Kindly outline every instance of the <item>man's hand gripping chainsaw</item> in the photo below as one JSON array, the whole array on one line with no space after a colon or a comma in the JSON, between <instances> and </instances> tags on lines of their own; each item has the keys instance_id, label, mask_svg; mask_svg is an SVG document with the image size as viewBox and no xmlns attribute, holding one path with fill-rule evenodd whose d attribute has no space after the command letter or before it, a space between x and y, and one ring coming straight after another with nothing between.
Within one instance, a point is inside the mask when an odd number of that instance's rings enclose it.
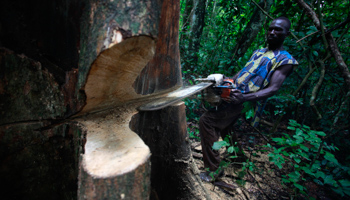
<instances>
[{"instance_id":1,"label":"man's hand gripping chainsaw","mask_svg":"<svg viewBox=\"0 0 350 200\"><path fill-rule=\"evenodd\" d=\"M206 102L210 103L210 105L215 107L219 105L222 101L222 98L228 98L230 95L231 90L235 88L233 84L233 79L225 78L223 74L212 74L206 78L195 79L202 82L211 82L214 84L206 89L205 90L203 94L204 98Z\"/></svg>"}]
</instances>

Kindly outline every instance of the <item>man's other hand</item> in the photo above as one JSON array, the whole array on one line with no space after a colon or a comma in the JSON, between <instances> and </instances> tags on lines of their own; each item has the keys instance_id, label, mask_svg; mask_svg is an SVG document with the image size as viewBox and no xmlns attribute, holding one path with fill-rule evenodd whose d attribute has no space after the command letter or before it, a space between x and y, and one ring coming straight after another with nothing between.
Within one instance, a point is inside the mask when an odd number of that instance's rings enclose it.
<instances>
[{"instance_id":1,"label":"man's other hand","mask_svg":"<svg viewBox=\"0 0 350 200\"><path fill-rule=\"evenodd\" d=\"M233 89L230 94L230 97L223 98L221 98L225 101L229 103L238 104L244 103L245 99L243 95L240 90L234 89Z\"/></svg>"}]
</instances>

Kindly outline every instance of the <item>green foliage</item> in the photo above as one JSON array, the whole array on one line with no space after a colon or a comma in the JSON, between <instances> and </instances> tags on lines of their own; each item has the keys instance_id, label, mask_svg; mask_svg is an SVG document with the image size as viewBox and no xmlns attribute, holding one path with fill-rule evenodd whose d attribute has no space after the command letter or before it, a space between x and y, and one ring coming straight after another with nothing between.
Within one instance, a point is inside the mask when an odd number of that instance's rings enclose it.
<instances>
[{"instance_id":1,"label":"green foliage","mask_svg":"<svg viewBox=\"0 0 350 200\"><path fill-rule=\"evenodd\" d=\"M285 94L281 95L276 95L270 98L269 99L268 101L269 103L274 105L274 115L282 115L286 114L286 112L287 108L292 106L294 107L298 104L302 105L303 103L303 99L300 98L298 99L297 100L295 96L288 94Z\"/></svg>"},{"instance_id":2,"label":"green foliage","mask_svg":"<svg viewBox=\"0 0 350 200\"><path fill-rule=\"evenodd\" d=\"M282 183L290 187L294 187L296 192L303 194L307 194L307 188L305 187L305 183L311 180L320 185L326 185L336 192L343 196L345 195L349 195L350 189L348 179L344 179L344 175L349 175L350 171L349 167L342 166L335 157L332 152L339 149L333 145L329 145L320 138L326 136L325 132L312 130L307 126L298 124L295 120L290 120L288 128L295 133L291 136L288 134L284 133L282 137L272 138L278 147L278 149L270 144L264 146L272 152L268 154L270 162L272 162L280 169L293 169L292 172L282 176ZM321 156L317 156L319 152ZM323 142L323 147L320 146Z\"/></svg>"},{"instance_id":3,"label":"green foliage","mask_svg":"<svg viewBox=\"0 0 350 200\"><path fill-rule=\"evenodd\" d=\"M233 159L238 158L237 154L241 153L244 154L244 152L240 151L239 147L237 146L237 142L233 143L232 139L230 135L228 135L223 139L225 140L214 142L214 143L212 147L214 150L219 150L222 148L226 147L226 153L230 156L226 156L230 159ZM247 170L249 170L253 172L256 168L256 167L253 162L252 162L248 160L246 162L242 162L242 167L240 171L237 172L239 180L236 180L236 183L242 186L247 182L243 179L246 174L247 174ZM231 161L227 161L223 160L220 163L219 167L214 174L217 174L222 170L233 164Z\"/></svg>"},{"instance_id":4,"label":"green foliage","mask_svg":"<svg viewBox=\"0 0 350 200\"><path fill-rule=\"evenodd\" d=\"M199 106L201 103L200 99L201 97L200 93L197 97L199 98L188 98L184 99L184 102L187 109L186 112L187 121L192 120L198 121L199 119L199 115L195 113L199 107Z\"/></svg>"},{"instance_id":5,"label":"green foliage","mask_svg":"<svg viewBox=\"0 0 350 200\"><path fill-rule=\"evenodd\" d=\"M271 151L271 161L275 163L278 168L292 167L295 172L282 177L286 184L293 185L296 191L307 192L303 184L307 181L313 181L326 186L343 195L348 195L348 180L340 176L347 176L347 169L342 166L350 164L350 140L348 136L350 119L350 106L349 102L342 104L349 87L344 80L342 72L332 55L326 57L330 52L329 47L324 44L321 35L321 31L317 30L310 16L294 1L287 0L279 1L275 0L268 14L273 17L284 16L288 17L292 23L291 31L296 38L290 36L285 40L284 47L299 62L299 66L295 67L294 71L286 80L276 96L271 97L266 104L264 117L266 121L276 123L277 119L294 119L302 122L310 127L298 125L295 121L291 121L290 129L294 134L283 134L283 137L272 139L281 147L267 146ZM191 52L189 47L191 31L191 21L189 17L192 9L192 0L180 0L181 4L180 29L180 47L182 71L185 84L194 84L194 79L214 73L221 73L231 77L244 66L254 50L265 47L265 32L271 20L267 20L262 29L242 57L234 57L235 48L256 7L250 0L229 1L221 0L207 0L204 30L199 37L201 43L198 49ZM349 1L335 0L321 1L321 10L324 24L328 30L346 20L349 14ZM350 41L350 33L349 24L335 28L331 33L347 66L350 66L350 54L348 45ZM187 99L186 103L188 120L198 121L199 117L200 102L194 99ZM325 63L326 73L319 90L313 95L314 87L320 78L321 72L319 63L320 59ZM246 103L244 110L245 117L250 120L254 115L254 104ZM219 144L214 148L225 147L229 153L234 151L235 146L226 141ZM316 10L317 1L304 1ZM322 132L313 131L317 129L324 131L327 135L336 134L332 137L321 136ZM323 148L316 160L318 149L322 143ZM310 99L315 99L315 107L310 106ZM322 118L318 119L315 109L316 107ZM198 133L193 131L193 138ZM192 59L195 55L199 59ZM336 124L334 124L336 117L338 117ZM335 182L339 187L333 186ZM336 151L337 147L341 150Z\"/></svg>"},{"instance_id":6,"label":"green foliage","mask_svg":"<svg viewBox=\"0 0 350 200\"><path fill-rule=\"evenodd\" d=\"M199 138L198 134L199 136L199 132L198 128L194 128L193 126L193 132L188 126L187 131L189 135L189 138L194 139L198 141L200 140L200 136Z\"/></svg>"},{"instance_id":7,"label":"green foliage","mask_svg":"<svg viewBox=\"0 0 350 200\"><path fill-rule=\"evenodd\" d=\"M255 104L252 102L244 102L242 111L240 112L243 114L244 114L246 119L250 119L254 117L255 113Z\"/></svg>"},{"instance_id":8,"label":"green foliage","mask_svg":"<svg viewBox=\"0 0 350 200\"><path fill-rule=\"evenodd\" d=\"M250 0L231 1L219 0L207 1L204 27L203 32L199 37L201 43L198 50L193 51L189 48L191 24L191 14L194 4L189 0L181 0L180 31L180 49L182 70L185 84L193 84L194 78L203 77L213 73L221 73L231 77L244 66L254 50L265 47L265 32L271 20L267 21L243 57L233 57L237 43L241 37L251 18L256 7ZM288 17L292 23L291 31L296 37L288 36L283 47L298 60L299 66L295 68L294 73L285 81L284 86L280 91L280 95L270 102L277 109L272 109L271 114L276 116L289 115L296 119L306 119L310 122L316 120L316 116L309 104L313 89L320 76L318 61L324 59L329 51L322 41L321 34L310 19L295 1L279 1L275 0L268 14L273 17L284 16ZM346 85L338 69L337 63L333 59L329 59L324 61L327 71L322 85L317 95L315 103L322 117L319 124L313 124L329 131L336 113L344 99ZM327 28L333 27L346 19L348 15L349 2L339 0L335 1L326 0L321 2L324 23ZM333 37L337 40L337 45L347 65L350 66L350 54L348 46L350 38L350 32L347 26L341 26L332 32ZM347 104L337 123L347 125L350 117L345 114L349 112L350 106ZM304 86L290 99L302 81L312 68L316 68L306 81ZM310 6L316 8L317 2L306 1ZM252 116L252 110L247 113L248 118ZM194 54L199 59L193 59ZM289 99L283 99L287 94ZM273 120L273 116L268 119Z\"/></svg>"},{"instance_id":9,"label":"green foliage","mask_svg":"<svg viewBox=\"0 0 350 200\"><path fill-rule=\"evenodd\" d=\"M243 66L250 57L249 53L243 58L238 58L237 62L232 59L232 53L236 44L235 43L238 39L242 31L248 23L252 13L251 4L249 0L240 1L240 6L237 6L237 2L229 1L220 0L216 1L208 1L207 12L205 23L201 39L201 48L198 49L198 52L187 52L188 46L188 41L184 39L190 33L186 31L189 30L185 25L191 26L189 20L182 19L179 26L184 28L180 30L180 49L183 49L181 56L182 60L183 71L189 72L195 76L204 75L204 76L215 73L221 73L231 75L239 70ZM198 61L187 59L192 57L193 53L198 56ZM185 14L185 8L181 9L182 14ZM180 5L185 5L184 0L182 0ZM251 50L249 50L250 54L256 49Z\"/></svg>"}]
</instances>

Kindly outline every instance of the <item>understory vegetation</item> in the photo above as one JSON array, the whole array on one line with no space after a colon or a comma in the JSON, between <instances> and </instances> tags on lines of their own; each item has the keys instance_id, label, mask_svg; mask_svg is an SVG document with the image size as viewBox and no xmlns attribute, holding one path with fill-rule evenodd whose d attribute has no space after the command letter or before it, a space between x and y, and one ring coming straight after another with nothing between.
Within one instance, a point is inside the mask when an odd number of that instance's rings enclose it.
<instances>
[{"instance_id":1,"label":"understory vegetation","mask_svg":"<svg viewBox=\"0 0 350 200\"><path fill-rule=\"evenodd\" d=\"M321 188L330 192L330 198L350 198L350 139L349 135L350 121L349 111L350 107L350 74L348 66L350 65L350 23L350 2L343 0L308 1L304 0L285 0L281 1L271 0L181 0L180 38L181 61L184 83L186 85L195 84L195 79L217 73L232 76L242 68L256 49L266 47L265 32L272 19L281 16L287 17L292 21L291 34L286 40L284 44L285 49L299 62L292 75L288 77L277 94L266 101L261 120L255 131L259 133L256 137L264 138L264 143L255 147L257 151L268 154L269 162L273 164L279 169L284 169L285 173L281 175L281 184L292 189L291 197L313 199L309 194L308 182L313 182ZM190 137L196 140L200 140L197 125L200 116L203 112L201 94L195 98L190 98L185 101L187 108L187 117L193 126L188 128ZM222 164L223 169L228 167L232 164L229 160L234 160L242 151L239 144L228 137L214 144L213 148L218 150L222 148L226 149L226 158ZM247 172L254 173L258 171L251 158L252 154L241 162L240 176L245 176ZM251 120L255 114L255 102L247 102L243 111L244 120Z\"/></svg>"}]
</instances>

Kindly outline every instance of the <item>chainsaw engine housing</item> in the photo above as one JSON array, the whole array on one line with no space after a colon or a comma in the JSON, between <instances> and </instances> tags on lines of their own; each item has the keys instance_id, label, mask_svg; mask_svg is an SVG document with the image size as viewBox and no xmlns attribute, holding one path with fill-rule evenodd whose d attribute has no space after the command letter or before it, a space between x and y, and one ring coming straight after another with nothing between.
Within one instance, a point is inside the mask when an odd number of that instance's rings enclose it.
<instances>
[{"instance_id":1,"label":"chainsaw engine housing","mask_svg":"<svg viewBox=\"0 0 350 200\"><path fill-rule=\"evenodd\" d=\"M225 79L218 85L214 85L210 87L207 88L204 92L203 97L204 95L204 100L210 104L211 106L215 107L220 105L222 101L222 98L226 98L230 96L230 93L233 88L234 90L233 81L232 79Z\"/></svg>"}]
</instances>

